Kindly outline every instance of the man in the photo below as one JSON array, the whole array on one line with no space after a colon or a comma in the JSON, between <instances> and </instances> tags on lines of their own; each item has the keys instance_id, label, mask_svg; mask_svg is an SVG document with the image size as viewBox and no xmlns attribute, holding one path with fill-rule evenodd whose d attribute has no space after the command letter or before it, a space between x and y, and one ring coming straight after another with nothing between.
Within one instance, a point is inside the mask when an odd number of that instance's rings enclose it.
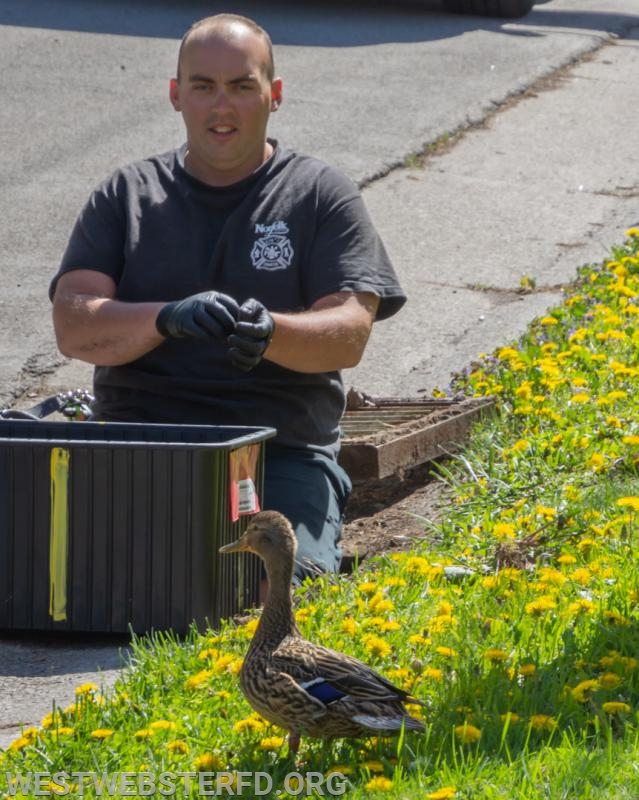
<instances>
[{"instance_id":1,"label":"man","mask_svg":"<svg viewBox=\"0 0 639 800\"><path fill-rule=\"evenodd\" d=\"M224 13L194 23L181 41L176 78L170 81L170 102L183 118L188 139L180 149L122 167L95 190L77 220L60 267L50 287L57 344L63 354L95 364L93 418L109 421L271 426L279 433L266 447L264 507L279 510L291 519L299 540L297 579L320 570L337 570L341 521L351 482L336 462L344 394L339 371L359 363L374 320L393 315L406 300L356 187L339 172L320 161L285 149L266 135L269 116L282 102L282 80L274 76L272 47L269 35L250 19Z\"/></svg>"}]
</instances>

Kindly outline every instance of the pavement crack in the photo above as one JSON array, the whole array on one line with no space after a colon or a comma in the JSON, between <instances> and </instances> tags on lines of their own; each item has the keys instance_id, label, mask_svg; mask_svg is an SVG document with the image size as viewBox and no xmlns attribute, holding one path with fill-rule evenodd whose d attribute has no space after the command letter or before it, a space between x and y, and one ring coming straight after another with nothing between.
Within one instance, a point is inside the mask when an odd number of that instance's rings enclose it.
<instances>
[{"instance_id":1,"label":"pavement crack","mask_svg":"<svg viewBox=\"0 0 639 800\"><path fill-rule=\"evenodd\" d=\"M402 169L425 169L434 158L449 153L464 136L477 130L487 129L496 116L525 101L537 98L542 92L553 91L566 85L568 81L574 79L574 72L577 67L594 59L603 48L618 45L614 33L597 37L593 46L576 56L571 57L568 61L551 72L541 76L527 87L515 91L505 96L503 100L491 100L481 120L468 120L452 130L441 133L433 140L424 144L421 151L410 153L358 182L358 187L362 190L395 172Z\"/></svg>"}]
</instances>

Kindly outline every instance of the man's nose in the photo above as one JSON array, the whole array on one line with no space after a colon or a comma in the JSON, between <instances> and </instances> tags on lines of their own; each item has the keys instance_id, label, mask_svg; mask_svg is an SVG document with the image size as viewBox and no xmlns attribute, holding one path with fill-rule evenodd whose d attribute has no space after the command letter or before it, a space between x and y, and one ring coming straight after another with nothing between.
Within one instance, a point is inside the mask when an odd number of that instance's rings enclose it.
<instances>
[{"instance_id":1,"label":"man's nose","mask_svg":"<svg viewBox=\"0 0 639 800\"><path fill-rule=\"evenodd\" d=\"M212 99L212 104L215 109L224 109L230 105L230 99L229 94L226 90L222 89L215 92Z\"/></svg>"}]
</instances>

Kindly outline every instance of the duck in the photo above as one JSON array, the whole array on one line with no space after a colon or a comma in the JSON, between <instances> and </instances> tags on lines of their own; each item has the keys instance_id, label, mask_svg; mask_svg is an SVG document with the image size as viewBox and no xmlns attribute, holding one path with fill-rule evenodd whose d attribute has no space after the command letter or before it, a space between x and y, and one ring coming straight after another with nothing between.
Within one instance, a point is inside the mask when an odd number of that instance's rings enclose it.
<instances>
[{"instance_id":1,"label":"duck","mask_svg":"<svg viewBox=\"0 0 639 800\"><path fill-rule=\"evenodd\" d=\"M298 543L290 521L281 512L266 510L255 513L240 539L220 548L221 553L253 552L264 562L268 585L261 615L239 675L241 690L251 707L265 719L288 732L289 755L297 754L302 736L323 739L397 735L402 731L424 732L425 724L407 711L405 704L425 705L421 701L395 685L359 659L312 642L303 636L297 626L293 609L292 580Z\"/></svg>"}]
</instances>

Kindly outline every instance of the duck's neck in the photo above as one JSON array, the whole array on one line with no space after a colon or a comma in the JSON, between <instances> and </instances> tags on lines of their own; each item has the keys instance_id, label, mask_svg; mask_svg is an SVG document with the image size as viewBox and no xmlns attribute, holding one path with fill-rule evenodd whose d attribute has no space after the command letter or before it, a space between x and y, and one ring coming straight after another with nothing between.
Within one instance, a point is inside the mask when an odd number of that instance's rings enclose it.
<instances>
[{"instance_id":1,"label":"duck's neck","mask_svg":"<svg viewBox=\"0 0 639 800\"><path fill-rule=\"evenodd\" d=\"M268 588L259 624L253 640L255 644L267 642L275 646L285 637L298 631L293 610L291 590L291 583L293 571L293 565L280 564L274 565L266 565Z\"/></svg>"}]
</instances>

